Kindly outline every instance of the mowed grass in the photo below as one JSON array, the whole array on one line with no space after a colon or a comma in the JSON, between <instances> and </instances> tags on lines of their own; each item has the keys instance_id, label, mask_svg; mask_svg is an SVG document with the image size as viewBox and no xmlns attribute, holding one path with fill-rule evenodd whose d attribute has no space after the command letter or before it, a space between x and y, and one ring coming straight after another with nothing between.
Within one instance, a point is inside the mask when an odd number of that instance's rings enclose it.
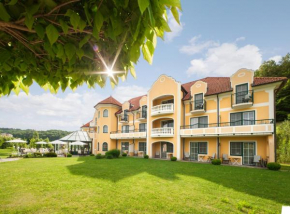
<instances>
[{"instance_id":1,"label":"mowed grass","mask_svg":"<svg viewBox=\"0 0 290 214\"><path fill-rule=\"evenodd\" d=\"M0 158L5 158L9 156L10 154L11 156L12 150L13 149L0 149Z\"/></svg>"},{"instance_id":2,"label":"mowed grass","mask_svg":"<svg viewBox=\"0 0 290 214\"><path fill-rule=\"evenodd\" d=\"M290 205L290 171L273 171L261 169L226 166L216 166L209 164L205 164L185 162L176 162L148 159L128 158L111 159L96 159L92 157L82 157L78 158L51 158L25 159L12 162L0 163L0 213L281 213L281 205Z\"/></svg>"}]
</instances>

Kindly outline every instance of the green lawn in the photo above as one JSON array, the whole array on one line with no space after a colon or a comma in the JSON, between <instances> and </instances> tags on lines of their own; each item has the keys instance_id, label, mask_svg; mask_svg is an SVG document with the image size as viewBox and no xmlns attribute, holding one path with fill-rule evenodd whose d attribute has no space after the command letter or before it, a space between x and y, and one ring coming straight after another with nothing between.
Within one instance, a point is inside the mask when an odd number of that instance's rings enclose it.
<instances>
[{"instance_id":1,"label":"green lawn","mask_svg":"<svg viewBox=\"0 0 290 214\"><path fill-rule=\"evenodd\" d=\"M11 156L12 150L13 149L0 149L0 158L5 158L9 156L10 154Z\"/></svg>"},{"instance_id":2,"label":"green lawn","mask_svg":"<svg viewBox=\"0 0 290 214\"><path fill-rule=\"evenodd\" d=\"M174 162L148 159L128 158L122 158L110 160L106 159L99 160L92 157L82 157L80 158L57 158L25 159L12 162L0 163L0 213L249 213L281 213L281 205L290 205L290 171L273 171L262 169L247 168L183 162Z\"/></svg>"}]
</instances>

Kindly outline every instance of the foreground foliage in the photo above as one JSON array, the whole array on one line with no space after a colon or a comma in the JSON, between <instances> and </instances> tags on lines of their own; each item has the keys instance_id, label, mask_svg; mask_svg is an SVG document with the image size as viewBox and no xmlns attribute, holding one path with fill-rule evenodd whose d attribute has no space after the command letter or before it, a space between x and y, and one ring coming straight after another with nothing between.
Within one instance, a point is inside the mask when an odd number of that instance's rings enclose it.
<instances>
[{"instance_id":1,"label":"foreground foliage","mask_svg":"<svg viewBox=\"0 0 290 214\"><path fill-rule=\"evenodd\" d=\"M277 128L277 146L278 144L277 153L277 157L279 162L284 163L290 163L290 120L280 123L279 126Z\"/></svg>"},{"instance_id":2,"label":"foreground foliage","mask_svg":"<svg viewBox=\"0 0 290 214\"><path fill-rule=\"evenodd\" d=\"M84 157L76 158L43 158L25 159L14 162L0 163L0 213L145 213L252 213L280 213L282 205L290 205L290 171L274 171L241 167L225 166L217 167L211 164L165 161L150 159L122 157L110 160L106 159L97 160L93 157Z\"/></svg>"},{"instance_id":3,"label":"foreground foliage","mask_svg":"<svg viewBox=\"0 0 290 214\"><path fill-rule=\"evenodd\" d=\"M34 81L44 88L56 92L60 87L63 91L68 87L73 89L85 83L89 86L93 86L97 83L101 86L105 85L107 76L99 72L107 69L98 55L100 53L109 67L113 66L114 70L123 72L110 77L112 85L118 84L118 77L125 79L129 70L135 78L134 64L139 60L141 48L144 58L151 64L158 36L163 38L165 32L170 32L167 17L167 10L171 11L177 22L179 22L178 10L181 10L180 0L56 0L36 0L32 1L14 0L2 0L0 4L0 96L9 94L13 89L17 94L21 89L28 93L28 89Z\"/></svg>"}]
</instances>

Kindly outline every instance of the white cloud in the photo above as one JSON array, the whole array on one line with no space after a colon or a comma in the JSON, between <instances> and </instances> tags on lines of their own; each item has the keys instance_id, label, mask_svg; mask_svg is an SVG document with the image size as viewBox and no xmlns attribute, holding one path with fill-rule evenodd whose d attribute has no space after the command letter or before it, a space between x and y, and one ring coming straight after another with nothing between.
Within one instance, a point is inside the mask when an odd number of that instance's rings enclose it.
<instances>
[{"instance_id":1,"label":"white cloud","mask_svg":"<svg viewBox=\"0 0 290 214\"><path fill-rule=\"evenodd\" d=\"M83 93L70 93L62 98L56 96L49 93L44 93L40 95L33 95L31 94L27 95L22 92L17 96L15 94L8 97L1 97L0 103L0 127L5 127L42 130L52 129L73 130L77 130L82 125L92 118L94 113L94 105L98 102L105 98L105 97L94 91L91 91Z\"/></svg>"},{"instance_id":2,"label":"white cloud","mask_svg":"<svg viewBox=\"0 0 290 214\"><path fill-rule=\"evenodd\" d=\"M199 36L201 35L193 37L190 41L189 39L189 45L182 46L180 49L181 54L182 53L185 53L191 55L199 53L210 47L214 47L219 45L219 43L211 40L203 42L197 43L198 39L202 36Z\"/></svg>"},{"instance_id":3,"label":"white cloud","mask_svg":"<svg viewBox=\"0 0 290 214\"><path fill-rule=\"evenodd\" d=\"M120 86L116 87L112 96L120 102L122 103L132 98L143 95L147 94L148 88L146 88L139 86L134 85L130 86Z\"/></svg>"},{"instance_id":4,"label":"white cloud","mask_svg":"<svg viewBox=\"0 0 290 214\"><path fill-rule=\"evenodd\" d=\"M185 24L181 22L181 18L182 14L183 13L179 12L180 24L180 25L177 23L171 12L168 15L168 24L171 30L171 32L166 32L165 37L165 42L171 42L174 38L179 36L181 33Z\"/></svg>"},{"instance_id":5,"label":"white cloud","mask_svg":"<svg viewBox=\"0 0 290 214\"><path fill-rule=\"evenodd\" d=\"M270 58L269 59L269 60L273 60L277 63L278 63L282 60L282 56L278 55L277 55L275 56L274 56Z\"/></svg>"},{"instance_id":6,"label":"white cloud","mask_svg":"<svg viewBox=\"0 0 290 214\"><path fill-rule=\"evenodd\" d=\"M235 43L226 43L218 44L217 42L209 41L209 43L203 41L201 44L197 44L195 39L194 43L194 47L203 47L201 48L192 48L195 52L200 51L198 52L204 51L205 53L202 58L196 59L191 60L190 64L191 64L187 71L188 76L195 75L200 76L229 76L236 71L241 68L246 68L255 70L261 65L262 61L262 55L260 50L257 46L253 45L247 45L240 47ZM203 45L208 44L210 45Z\"/></svg>"},{"instance_id":7,"label":"white cloud","mask_svg":"<svg viewBox=\"0 0 290 214\"><path fill-rule=\"evenodd\" d=\"M236 42L240 41L244 41L245 39L245 37L240 37L235 40Z\"/></svg>"}]
</instances>

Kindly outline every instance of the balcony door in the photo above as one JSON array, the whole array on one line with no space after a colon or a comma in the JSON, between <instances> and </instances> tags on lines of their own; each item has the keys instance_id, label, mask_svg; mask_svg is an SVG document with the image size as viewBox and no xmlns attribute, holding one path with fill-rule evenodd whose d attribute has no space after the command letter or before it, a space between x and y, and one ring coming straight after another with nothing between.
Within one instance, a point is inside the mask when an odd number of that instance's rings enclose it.
<instances>
[{"instance_id":1,"label":"balcony door","mask_svg":"<svg viewBox=\"0 0 290 214\"><path fill-rule=\"evenodd\" d=\"M129 142L122 142L121 145L121 153L124 153L125 151L129 152Z\"/></svg>"},{"instance_id":2,"label":"balcony door","mask_svg":"<svg viewBox=\"0 0 290 214\"><path fill-rule=\"evenodd\" d=\"M172 120L167 120L165 121L161 121L161 127L163 128L168 127L172 127L173 129L174 125L174 121Z\"/></svg>"},{"instance_id":3,"label":"balcony door","mask_svg":"<svg viewBox=\"0 0 290 214\"><path fill-rule=\"evenodd\" d=\"M207 128L208 126L208 116L204 116L202 117L195 117L190 119L190 128L194 129L195 128Z\"/></svg>"},{"instance_id":4,"label":"balcony door","mask_svg":"<svg viewBox=\"0 0 290 214\"><path fill-rule=\"evenodd\" d=\"M254 125L255 123L255 112L253 111L249 111L245 112L231 113L230 116L231 126L249 125Z\"/></svg>"},{"instance_id":5,"label":"balcony door","mask_svg":"<svg viewBox=\"0 0 290 214\"><path fill-rule=\"evenodd\" d=\"M122 128L122 133L129 133L129 125L123 125Z\"/></svg>"},{"instance_id":6,"label":"balcony door","mask_svg":"<svg viewBox=\"0 0 290 214\"><path fill-rule=\"evenodd\" d=\"M237 85L236 88L236 104L243 103L244 103L245 96L248 94L248 85L247 83L245 84Z\"/></svg>"},{"instance_id":7,"label":"balcony door","mask_svg":"<svg viewBox=\"0 0 290 214\"><path fill-rule=\"evenodd\" d=\"M243 164L246 165L252 165L253 163L255 152L255 142L244 142L243 145Z\"/></svg>"},{"instance_id":8,"label":"balcony door","mask_svg":"<svg viewBox=\"0 0 290 214\"><path fill-rule=\"evenodd\" d=\"M147 105L143 105L145 106L142 106L142 110L141 115L142 118L147 118Z\"/></svg>"},{"instance_id":9,"label":"balcony door","mask_svg":"<svg viewBox=\"0 0 290 214\"><path fill-rule=\"evenodd\" d=\"M201 93L199 94L195 94L194 99L195 99L194 102L194 110L199 110L204 108L203 103L203 94Z\"/></svg>"},{"instance_id":10,"label":"balcony door","mask_svg":"<svg viewBox=\"0 0 290 214\"><path fill-rule=\"evenodd\" d=\"M145 123L140 123L139 126L139 132L146 132L147 126L147 124Z\"/></svg>"},{"instance_id":11,"label":"balcony door","mask_svg":"<svg viewBox=\"0 0 290 214\"><path fill-rule=\"evenodd\" d=\"M168 142L161 142L161 157L162 159L166 159L167 157L167 153L173 153L173 144Z\"/></svg>"},{"instance_id":12,"label":"balcony door","mask_svg":"<svg viewBox=\"0 0 290 214\"><path fill-rule=\"evenodd\" d=\"M198 161L198 142L190 142L190 160L197 161Z\"/></svg>"}]
</instances>

